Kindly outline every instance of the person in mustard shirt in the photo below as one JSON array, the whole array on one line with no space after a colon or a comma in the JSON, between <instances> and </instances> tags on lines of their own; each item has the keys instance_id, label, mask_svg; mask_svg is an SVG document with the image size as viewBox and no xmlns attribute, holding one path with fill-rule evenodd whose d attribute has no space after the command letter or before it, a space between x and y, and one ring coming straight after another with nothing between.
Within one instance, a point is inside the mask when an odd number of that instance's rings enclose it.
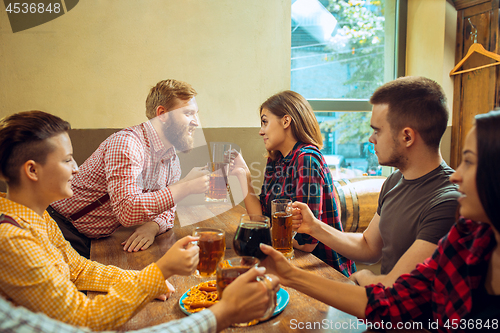
<instances>
[{"instance_id":1,"label":"person in mustard shirt","mask_svg":"<svg viewBox=\"0 0 500 333\"><path fill-rule=\"evenodd\" d=\"M42 312L50 317L72 325L89 327L94 330L107 330L119 327L153 298L166 299L173 287L169 287L166 279L173 275L189 275L197 268L199 247L191 244L198 238L188 236L178 240L164 256L140 271L123 270L114 266L106 266L80 256L64 238L58 226L46 210L50 203L72 195L71 179L79 170L74 160L71 142L67 132L71 125L60 118L41 111L28 111L15 114L0 120L0 178L7 183L7 193L0 195L0 286L0 296L18 306L22 306L34 312ZM239 315L235 311L256 315L263 314L267 305L267 289L253 278L245 282L243 290L254 292L253 303L221 305L211 311L216 320L220 322L222 313L227 322ZM91 300L80 290L108 292ZM262 275L262 269L249 274Z\"/></svg>"}]
</instances>

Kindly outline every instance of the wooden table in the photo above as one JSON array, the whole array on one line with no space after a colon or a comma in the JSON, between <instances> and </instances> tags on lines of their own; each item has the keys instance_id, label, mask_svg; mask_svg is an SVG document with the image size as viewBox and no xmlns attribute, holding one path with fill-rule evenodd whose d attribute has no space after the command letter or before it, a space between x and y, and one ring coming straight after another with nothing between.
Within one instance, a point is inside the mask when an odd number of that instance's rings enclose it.
<instances>
[{"instance_id":1,"label":"wooden table","mask_svg":"<svg viewBox=\"0 0 500 333\"><path fill-rule=\"evenodd\" d=\"M241 206L230 207L224 204L212 204L205 206L179 206L177 215L173 229L157 237L152 246L148 250L131 253L123 251L121 244L132 232L133 228L120 228L112 236L92 241L91 254L91 259L101 263L114 265L124 269L131 269L140 270L152 262L156 261L179 239L187 235L191 235L195 227L202 226L212 226L226 230L226 239L227 249L225 255L226 259L235 256L232 244L235 232L238 225L240 216L247 211ZM283 312L267 321L244 329L245 331L260 332L299 332L301 323L306 326L306 322L315 323L319 325L325 321L335 331L335 323L344 322L348 324L357 319L290 288L284 288L290 294L290 302ZM170 298L165 302L155 300L148 304L125 324L120 330L130 330L144 328L187 316L180 310L178 302L181 295L191 287L206 279L202 279L191 276L175 276L168 279L177 288ZM295 257L292 261L294 265L320 276L335 280L351 283L346 277L311 254L295 249ZM241 332L242 328L228 328L223 332ZM181 226L180 220L183 225L187 222L203 221L188 226ZM98 293L89 292L89 298ZM313 331L327 331L322 328Z\"/></svg>"}]
</instances>

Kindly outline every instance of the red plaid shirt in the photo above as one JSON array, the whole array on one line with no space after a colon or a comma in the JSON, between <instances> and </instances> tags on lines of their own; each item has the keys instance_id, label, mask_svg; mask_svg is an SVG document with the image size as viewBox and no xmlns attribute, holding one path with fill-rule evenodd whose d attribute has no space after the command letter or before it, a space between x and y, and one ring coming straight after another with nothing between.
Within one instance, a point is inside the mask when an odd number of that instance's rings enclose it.
<instances>
[{"instance_id":1,"label":"red plaid shirt","mask_svg":"<svg viewBox=\"0 0 500 333\"><path fill-rule=\"evenodd\" d=\"M496 245L496 241L490 224L461 220L439 241L437 249L432 256L422 263L417 265L411 273L402 275L391 288L386 288L380 284L367 286L368 305L365 312L368 322L391 322L395 325L411 320L422 323L423 328L427 329L429 322L438 322L440 332L451 332L461 328L473 306L481 306L473 303L473 294L484 282L492 252ZM499 307L498 303L489 305ZM490 320L496 319L498 324L498 316Z\"/></svg>"},{"instance_id":2,"label":"red plaid shirt","mask_svg":"<svg viewBox=\"0 0 500 333\"><path fill-rule=\"evenodd\" d=\"M173 147L167 151L150 122L146 122L139 125L125 129L114 134L107 138L91 156L81 165L79 173L75 175L72 181L73 196L53 203L50 205L61 214L68 217L95 201L108 192L110 196L110 200L72 223L78 230L90 238L97 238L111 235L120 225L127 226L139 225L149 221L155 221L159 226L159 234L172 228L175 215L175 203L168 186L180 180L181 170L179 160Z\"/></svg>"},{"instance_id":3,"label":"red plaid shirt","mask_svg":"<svg viewBox=\"0 0 500 333\"><path fill-rule=\"evenodd\" d=\"M285 157L281 157L274 161L268 159L260 198L263 214L271 217L271 200L283 198L307 203L312 212L318 219L343 232L342 225L338 213L337 205L333 192L333 185L330 172L321 152L313 145L297 142L290 153ZM347 276L356 271L354 262L342 256L311 236L304 234L297 234L295 238L300 245L307 244L318 244L312 253L326 263Z\"/></svg>"}]
</instances>

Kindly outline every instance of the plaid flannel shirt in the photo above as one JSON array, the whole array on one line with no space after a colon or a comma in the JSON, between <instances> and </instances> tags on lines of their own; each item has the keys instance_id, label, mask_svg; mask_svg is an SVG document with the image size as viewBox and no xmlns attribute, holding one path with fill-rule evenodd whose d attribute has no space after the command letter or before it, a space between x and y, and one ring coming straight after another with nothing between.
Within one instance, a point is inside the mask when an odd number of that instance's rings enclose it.
<instances>
[{"instance_id":1,"label":"plaid flannel shirt","mask_svg":"<svg viewBox=\"0 0 500 333\"><path fill-rule=\"evenodd\" d=\"M411 320L423 323L423 328L427 328L428 321L437 321L441 332L449 332L456 331L455 323L459 323L470 313L473 306L473 294L484 282L490 258L496 242L492 229L488 224L461 220L438 242L438 247L432 256L422 263L417 265L411 273L402 275L391 288L386 288L381 284L366 286L366 292L368 299L368 304L365 313L368 322L391 322L395 324Z\"/></svg>"},{"instance_id":2,"label":"plaid flannel shirt","mask_svg":"<svg viewBox=\"0 0 500 333\"><path fill-rule=\"evenodd\" d=\"M285 157L281 157L274 161L268 159L260 198L263 214L271 217L271 200L283 198L306 203L318 219L339 230L343 231L334 195L331 175L326 163L320 151L313 145L297 142L290 153ZM314 238L305 234L297 234L295 238L300 245L318 243L312 253L326 263L347 276L356 271L354 262L342 256Z\"/></svg>"},{"instance_id":3,"label":"plaid flannel shirt","mask_svg":"<svg viewBox=\"0 0 500 333\"><path fill-rule=\"evenodd\" d=\"M74 177L72 181L73 197L54 202L50 205L62 215L68 217L97 200L109 192L110 200L72 223L83 234L90 238L97 238L111 235L120 225L127 226L139 225L149 221L155 221L159 226L159 234L163 233L173 227L175 215L175 203L168 186L178 181L181 175L180 163L173 147L166 150L158 135L150 122L146 122L139 125L125 129L114 134L107 138L89 158L81 165L80 170Z\"/></svg>"}]
</instances>

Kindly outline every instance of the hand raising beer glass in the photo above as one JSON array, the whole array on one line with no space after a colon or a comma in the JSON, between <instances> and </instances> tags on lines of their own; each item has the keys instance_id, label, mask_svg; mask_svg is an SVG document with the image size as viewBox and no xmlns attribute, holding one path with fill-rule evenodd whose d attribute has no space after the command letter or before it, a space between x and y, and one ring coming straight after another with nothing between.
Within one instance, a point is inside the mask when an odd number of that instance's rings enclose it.
<instances>
[{"instance_id":1,"label":"hand raising beer glass","mask_svg":"<svg viewBox=\"0 0 500 333\"><path fill-rule=\"evenodd\" d=\"M200 238L197 243L200 249L199 254L199 262L194 276L205 277L215 276L217 265L224 257L226 247L225 238L225 232L221 229L201 227L197 227L193 232L193 236Z\"/></svg>"},{"instance_id":2,"label":"hand raising beer glass","mask_svg":"<svg viewBox=\"0 0 500 333\"><path fill-rule=\"evenodd\" d=\"M271 228L272 230L272 243L273 248L280 252L288 259L294 258L293 239L295 235L292 226L292 213L291 200L287 199L275 199L271 201L272 224Z\"/></svg>"},{"instance_id":3,"label":"hand raising beer glass","mask_svg":"<svg viewBox=\"0 0 500 333\"><path fill-rule=\"evenodd\" d=\"M217 287L218 297L220 300L223 296L224 289L239 276L254 267L258 267L260 263L258 258L247 256L240 257L236 257L220 261L217 267ZM267 275L258 276L256 280L264 284L268 290L269 302L268 309L262 318L255 319L246 323L236 323L231 326L244 327L254 325L260 321L264 321L268 319L273 315L277 301L276 291L271 287L272 283L271 277Z\"/></svg>"}]
</instances>

